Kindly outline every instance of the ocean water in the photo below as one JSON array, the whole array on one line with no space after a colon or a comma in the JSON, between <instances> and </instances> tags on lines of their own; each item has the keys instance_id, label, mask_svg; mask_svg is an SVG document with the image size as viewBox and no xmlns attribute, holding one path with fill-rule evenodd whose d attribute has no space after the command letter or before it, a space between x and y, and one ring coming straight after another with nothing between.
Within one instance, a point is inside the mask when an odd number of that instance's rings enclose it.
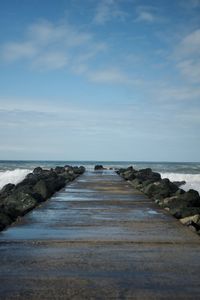
<instances>
[{"instance_id":1,"label":"ocean water","mask_svg":"<svg viewBox=\"0 0 200 300\"><path fill-rule=\"evenodd\" d=\"M152 168L152 170L161 173L162 178L168 178L172 181L181 181L185 180L186 184L182 186L183 189L188 190L192 188L200 192L200 163L162 162L143 162L125 161L127 162L119 161L115 162L111 161L0 161L0 190L6 183L12 183L16 184L24 179L26 175L32 171L35 167L40 166L44 168L52 168L56 166L63 166L68 164L73 166L78 165L78 166L82 165L86 167L87 170L93 170L96 164L101 164L107 167L112 167L116 168L123 167L125 168L132 165L135 169L148 168Z\"/></svg>"}]
</instances>

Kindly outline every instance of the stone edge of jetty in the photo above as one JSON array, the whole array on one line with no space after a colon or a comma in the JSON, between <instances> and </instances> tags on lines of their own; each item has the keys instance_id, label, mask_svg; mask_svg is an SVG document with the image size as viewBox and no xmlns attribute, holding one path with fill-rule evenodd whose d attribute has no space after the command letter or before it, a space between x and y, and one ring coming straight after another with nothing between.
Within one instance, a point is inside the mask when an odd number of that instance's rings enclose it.
<instances>
[{"instance_id":1,"label":"stone edge of jetty","mask_svg":"<svg viewBox=\"0 0 200 300\"><path fill-rule=\"evenodd\" d=\"M116 170L117 175L118 174L132 185L136 189L141 191L161 207L168 211L171 215L180 220L181 223L187 226L192 230L200 235L200 197L199 193L195 190L191 189L187 192L180 188L185 182L172 182L167 178L162 179L160 174L156 172L153 172L151 168L136 170L131 166L127 168L123 168Z\"/></svg>"},{"instance_id":2,"label":"stone edge of jetty","mask_svg":"<svg viewBox=\"0 0 200 300\"><path fill-rule=\"evenodd\" d=\"M67 165L63 167L58 167L58 166L53 169L47 170L40 167L35 168L32 173L28 174L23 181L15 185L10 183L6 184L0 191L0 232L4 229L9 225L17 220L18 218L23 216L30 211L48 199L51 198L54 193L65 187L66 184L72 181L85 172L85 168L82 166L78 167L76 166L74 167Z\"/></svg>"}]
</instances>

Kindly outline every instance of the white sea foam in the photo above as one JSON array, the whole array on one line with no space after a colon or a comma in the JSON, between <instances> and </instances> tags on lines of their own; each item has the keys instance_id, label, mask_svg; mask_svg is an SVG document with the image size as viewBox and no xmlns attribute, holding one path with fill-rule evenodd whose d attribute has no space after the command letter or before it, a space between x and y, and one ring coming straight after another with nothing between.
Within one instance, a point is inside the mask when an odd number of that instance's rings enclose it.
<instances>
[{"instance_id":1,"label":"white sea foam","mask_svg":"<svg viewBox=\"0 0 200 300\"><path fill-rule=\"evenodd\" d=\"M25 178L27 174L31 172L31 170L27 169L16 169L14 170L0 171L0 189L5 185L9 183L17 184Z\"/></svg>"},{"instance_id":2,"label":"white sea foam","mask_svg":"<svg viewBox=\"0 0 200 300\"><path fill-rule=\"evenodd\" d=\"M190 189L192 189L197 190L200 194L200 174L190 174L172 173L161 173L162 178L169 178L171 182L172 181L186 181L186 184L180 187L186 191L188 191Z\"/></svg>"}]
</instances>

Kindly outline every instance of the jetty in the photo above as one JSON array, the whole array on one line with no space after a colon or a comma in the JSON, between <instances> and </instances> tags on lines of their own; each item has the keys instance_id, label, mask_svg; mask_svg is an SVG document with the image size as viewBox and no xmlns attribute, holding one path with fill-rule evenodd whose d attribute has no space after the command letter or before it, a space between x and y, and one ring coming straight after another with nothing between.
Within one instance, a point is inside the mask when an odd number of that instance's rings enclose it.
<instances>
[{"instance_id":1,"label":"jetty","mask_svg":"<svg viewBox=\"0 0 200 300\"><path fill-rule=\"evenodd\" d=\"M99 171L87 171L54 195L51 199L43 203L25 216L0 233L0 299L134 299L200 299L200 282L199 278L200 262L200 239L197 235L174 218L139 191L135 189L112 170L101 170Z\"/></svg>"}]
</instances>

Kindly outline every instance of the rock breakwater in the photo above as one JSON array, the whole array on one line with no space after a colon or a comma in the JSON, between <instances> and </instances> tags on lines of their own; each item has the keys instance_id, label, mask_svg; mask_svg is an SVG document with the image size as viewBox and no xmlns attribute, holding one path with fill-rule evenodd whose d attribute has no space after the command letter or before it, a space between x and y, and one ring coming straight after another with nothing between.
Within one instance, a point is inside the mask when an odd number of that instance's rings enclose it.
<instances>
[{"instance_id":1,"label":"rock breakwater","mask_svg":"<svg viewBox=\"0 0 200 300\"><path fill-rule=\"evenodd\" d=\"M68 182L72 181L80 175L84 173L85 169L84 167L73 167L68 165L64 167L57 167L54 169L46 170L39 167L35 168L32 173L29 173L25 178L25 179L16 185L10 183L4 186L0 191L0 230L2 230L16 220L17 218L22 216L37 206L42 202L48 199L56 192L63 188Z\"/></svg>"},{"instance_id":2,"label":"rock breakwater","mask_svg":"<svg viewBox=\"0 0 200 300\"><path fill-rule=\"evenodd\" d=\"M192 189L186 192L180 186L186 182L171 182L168 178L162 179L160 174L152 171L153 170L149 168L138 170L136 170L131 166L125 169L120 169L116 171L121 177L130 182L133 187L141 191L156 202L158 205L166 210L172 215L181 221L185 225L189 226L192 230L197 231L200 235L200 197L198 192Z\"/></svg>"}]
</instances>

